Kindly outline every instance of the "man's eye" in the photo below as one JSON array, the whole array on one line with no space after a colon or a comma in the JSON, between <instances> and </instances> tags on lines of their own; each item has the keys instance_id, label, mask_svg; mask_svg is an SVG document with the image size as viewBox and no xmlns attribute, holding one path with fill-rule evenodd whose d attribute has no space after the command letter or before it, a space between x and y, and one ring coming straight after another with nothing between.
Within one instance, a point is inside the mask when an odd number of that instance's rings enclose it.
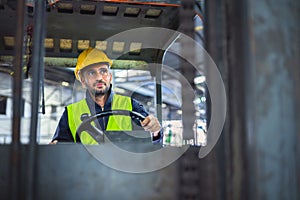
<instances>
[{"instance_id":1,"label":"man's eye","mask_svg":"<svg viewBox=\"0 0 300 200\"><path fill-rule=\"evenodd\" d=\"M89 71L88 74L90 76L95 75L95 72L93 71Z\"/></svg>"},{"instance_id":2,"label":"man's eye","mask_svg":"<svg viewBox=\"0 0 300 200\"><path fill-rule=\"evenodd\" d=\"M105 74L107 74L108 70L107 72L107 69L101 69L99 70L102 75Z\"/></svg>"}]
</instances>

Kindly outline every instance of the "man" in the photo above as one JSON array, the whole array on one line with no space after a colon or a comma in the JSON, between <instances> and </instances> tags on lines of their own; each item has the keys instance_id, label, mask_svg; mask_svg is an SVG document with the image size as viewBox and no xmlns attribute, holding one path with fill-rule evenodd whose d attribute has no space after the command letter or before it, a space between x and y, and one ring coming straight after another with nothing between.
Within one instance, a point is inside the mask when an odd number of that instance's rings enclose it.
<instances>
[{"instance_id":1,"label":"man","mask_svg":"<svg viewBox=\"0 0 300 200\"><path fill-rule=\"evenodd\" d=\"M142 122L140 122L145 131L149 131L152 135L153 141L160 141L162 136L161 131L161 126L157 118L152 115L149 115L142 105L139 102L132 98L120 95L114 93L111 86L112 79L112 75L110 71L110 66L112 65L112 61L107 57L105 53L95 48L88 48L81 53L78 57L77 64L74 72L76 77L81 83L83 88L86 88L86 98L78 102L68 105L63 113L53 138L51 144L55 144L58 142L80 142L84 144L97 144L97 142L86 132L79 137L76 131L81 122L80 116L85 113L94 115L108 110L115 110L119 109L124 110L130 110L135 111L146 117ZM128 131L132 130L131 119L127 116L110 116L103 119L98 119L99 125L102 130L113 130Z\"/></svg>"}]
</instances>

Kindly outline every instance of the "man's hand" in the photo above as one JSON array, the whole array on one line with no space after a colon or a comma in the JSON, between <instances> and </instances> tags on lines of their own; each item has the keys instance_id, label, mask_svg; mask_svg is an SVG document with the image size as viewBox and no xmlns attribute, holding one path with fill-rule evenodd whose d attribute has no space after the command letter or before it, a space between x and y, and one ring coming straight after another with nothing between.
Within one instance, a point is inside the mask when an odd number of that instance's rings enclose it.
<instances>
[{"instance_id":1,"label":"man's hand","mask_svg":"<svg viewBox=\"0 0 300 200\"><path fill-rule=\"evenodd\" d=\"M53 140L53 141L48 144L57 144L59 142L57 140Z\"/></svg>"},{"instance_id":2,"label":"man's hand","mask_svg":"<svg viewBox=\"0 0 300 200\"><path fill-rule=\"evenodd\" d=\"M161 126L157 118L152 115L148 115L141 123L141 124L145 131L149 131L154 134L153 135L154 137L158 136L159 132L161 128Z\"/></svg>"}]
</instances>

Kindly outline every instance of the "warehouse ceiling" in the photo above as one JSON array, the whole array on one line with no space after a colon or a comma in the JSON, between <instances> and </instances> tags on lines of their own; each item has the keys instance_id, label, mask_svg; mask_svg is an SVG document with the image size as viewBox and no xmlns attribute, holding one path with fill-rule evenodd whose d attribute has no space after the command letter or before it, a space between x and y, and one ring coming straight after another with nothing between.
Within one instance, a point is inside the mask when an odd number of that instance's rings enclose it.
<instances>
[{"instance_id":1,"label":"warehouse ceiling","mask_svg":"<svg viewBox=\"0 0 300 200\"><path fill-rule=\"evenodd\" d=\"M164 28L170 30L179 30L179 4L147 3L116 1L78 0L55 0L50 4L48 3L45 9L45 17L44 21L45 35L43 40L45 55L43 59L45 68L44 77L46 81L59 84L66 83L73 85L75 78L73 72L78 54L83 50L91 46L103 50L114 60L113 69L139 69L151 71L151 75L155 75L155 70L150 63L162 63L163 56L167 54L161 49L151 49L142 47L149 46L152 41L144 39L148 37L144 35L132 35L128 38L123 39L114 36L127 31L140 28L151 27ZM13 75L14 68L13 63L14 55L21 50L15 48L16 44L17 5L18 1L14 0L0 0L0 72ZM36 12L33 0L27 0L25 11L25 31L24 35L25 47L24 63L23 70L26 78L31 76L31 69L32 43L37 40L33 33L39 24L36 24L35 18ZM155 38L155 42L166 47L172 42L177 35L170 34L158 35L150 35L150 37ZM163 58L167 64L175 68L179 66L178 59L168 54ZM175 75L170 72L165 71L163 79L176 79ZM196 21L196 27L202 27L202 24L198 25Z\"/></svg>"},{"instance_id":2,"label":"warehouse ceiling","mask_svg":"<svg viewBox=\"0 0 300 200\"><path fill-rule=\"evenodd\" d=\"M90 46L98 48L106 52L108 56L115 60L119 60L112 68L122 68L122 60L127 60L126 68L145 67L145 63L160 62L164 52L160 49L143 49L143 46L147 46L145 40L141 41L139 35L134 36L131 40L121 41L108 40L108 38L125 31L145 27L160 27L175 30L178 28L178 5L172 4L165 4L155 3L141 4L137 2L101 1L59 0L61 1L48 1L54 4L47 4L45 19L45 37L44 41L45 53L45 78L58 82L65 81L69 82L74 80L73 73L69 68L75 66L76 62L76 58L80 52ZM15 49L16 42L17 6L17 1L13 0L0 1L0 56L1 71L13 71L12 59L18 49ZM25 28L24 39L26 43L24 64L30 72L30 52L32 52L32 44L35 40L34 34L34 29L39 25L34 23L35 10L34 1L27 1L25 12L26 27ZM168 45L171 35L158 35L156 42ZM129 60L135 61L128 65Z\"/></svg>"}]
</instances>

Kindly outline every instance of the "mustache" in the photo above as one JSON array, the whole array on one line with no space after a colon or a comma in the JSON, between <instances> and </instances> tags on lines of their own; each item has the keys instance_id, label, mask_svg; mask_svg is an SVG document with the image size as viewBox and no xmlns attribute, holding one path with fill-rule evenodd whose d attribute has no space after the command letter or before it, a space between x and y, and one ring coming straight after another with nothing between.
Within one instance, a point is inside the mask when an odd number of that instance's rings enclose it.
<instances>
[{"instance_id":1,"label":"mustache","mask_svg":"<svg viewBox=\"0 0 300 200\"><path fill-rule=\"evenodd\" d=\"M105 85L107 84L105 82L100 80L101 81L97 81L92 85L95 86L100 83L104 84Z\"/></svg>"}]
</instances>

